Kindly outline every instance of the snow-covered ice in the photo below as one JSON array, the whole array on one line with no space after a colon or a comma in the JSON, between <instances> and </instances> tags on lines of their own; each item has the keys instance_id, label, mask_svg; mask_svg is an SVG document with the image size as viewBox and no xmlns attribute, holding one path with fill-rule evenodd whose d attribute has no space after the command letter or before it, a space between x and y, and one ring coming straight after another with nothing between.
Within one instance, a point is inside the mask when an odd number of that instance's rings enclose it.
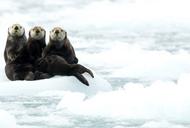
<instances>
[{"instance_id":1,"label":"snow-covered ice","mask_svg":"<svg viewBox=\"0 0 190 128\"><path fill-rule=\"evenodd\" d=\"M0 53L1 51L0 61L0 127L9 128L58 128L62 127L67 128L143 128L190 128L190 96L189 92L190 88L190 22L189 7L190 1L186 0L100 0L93 1L85 0L29 0L31 1L21 0L17 1L9 0L1 1L0 8ZM7 28L13 23L21 23L26 29L26 33L28 36L28 30L35 25L41 25L46 29L47 35L47 41L49 32L54 26L61 26L67 30L68 36L74 47L80 64L88 67L93 70L96 75L93 80L88 74L84 74L89 81L91 85L90 87L83 85L74 77L67 77L57 76L51 79L36 81L8 81L4 73L4 65L3 54L7 33Z\"/></svg>"}]
</instances>

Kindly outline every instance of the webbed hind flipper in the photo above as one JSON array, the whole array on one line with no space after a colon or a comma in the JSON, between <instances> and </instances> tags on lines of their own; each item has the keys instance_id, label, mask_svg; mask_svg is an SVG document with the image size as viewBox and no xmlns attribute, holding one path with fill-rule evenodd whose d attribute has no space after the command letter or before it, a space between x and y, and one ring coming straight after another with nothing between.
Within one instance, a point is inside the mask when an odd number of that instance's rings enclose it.
<instances>
[{"instance_id":1,"label":"webbed hind flipper","mask_svg":"<svg viewBox=\"0 0 190 128\"><path fill-rule=\"evenodd\" d=\"M85 77L79 73L74 73L76 74L73 74L79 81L88 86L89 86L89 84Z\"/></svg>"},{"instance_id":2,"label":"webbed hind flipper","mask_svg":"<svg viewBox=\"0 0 190 128\"><path fill-rule=\"evenodd\" d=\"M94 76L91 70L87 69L86 68L86 72L89 74L90 74L91 77L94 78Z\"/></svg>"},{"instance_id":3,"label":"webbed hind flipper","mask_svg":"<svg viewBox=\"0 0 190 128\"><path fill-rule=\"evenodd\" d=\"M87 68L82 65L78 64L77 63L73 71L77 72L81 74L82 74L86 72L89 74L90 74L91 77L94 78L94 76L91 70Z\"/></svg>"}]
</instances>

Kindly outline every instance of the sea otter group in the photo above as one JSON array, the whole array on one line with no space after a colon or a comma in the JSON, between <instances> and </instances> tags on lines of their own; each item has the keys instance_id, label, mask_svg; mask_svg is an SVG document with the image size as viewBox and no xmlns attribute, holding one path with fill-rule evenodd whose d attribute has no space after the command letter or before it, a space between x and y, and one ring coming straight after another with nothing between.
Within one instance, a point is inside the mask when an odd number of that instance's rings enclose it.
<instances>
[{"instance_id":1,"label":"sea otter group","mask_svg":"<svg viewBox=\"0 0 190 128\"><path fill-rule=\"evenodd\" d=\"M6 44L4 52L4 58L6 63L5 70L6 76L11 80L36 80L49 78L55 75L74 76L80 81L84 84L88 86L89 84L88 82L82 74L85 72L89 73L93 77L93 73L85 67L79 64L73 47L68 39L66 31L59 27L54 27L50 32L49 41L46 47L46 30L39 26L33 27L35 28L30 29L29 34L29 38L27 39L25 34L25 30L20 24L14 24L8 28L8 35Z\"/></svg>"}]
</instances>

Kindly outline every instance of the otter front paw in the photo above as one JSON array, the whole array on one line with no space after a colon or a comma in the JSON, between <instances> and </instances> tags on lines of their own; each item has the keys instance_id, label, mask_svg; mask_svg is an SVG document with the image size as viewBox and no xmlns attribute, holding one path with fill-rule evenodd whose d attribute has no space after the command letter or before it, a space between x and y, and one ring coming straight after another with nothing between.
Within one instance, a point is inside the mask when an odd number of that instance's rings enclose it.
<instances>
[{"instance_id":1,"label":"otter front paw","mask_svg":"<svg viewBox=\"0 0 190 128\"><path fill-rule=\"evenodd\" d=\"M13 55L9 55L8 58L9 59L12 61L14 61L17 57L17 55L15 54Z\"/></svg>"}]
</instances>

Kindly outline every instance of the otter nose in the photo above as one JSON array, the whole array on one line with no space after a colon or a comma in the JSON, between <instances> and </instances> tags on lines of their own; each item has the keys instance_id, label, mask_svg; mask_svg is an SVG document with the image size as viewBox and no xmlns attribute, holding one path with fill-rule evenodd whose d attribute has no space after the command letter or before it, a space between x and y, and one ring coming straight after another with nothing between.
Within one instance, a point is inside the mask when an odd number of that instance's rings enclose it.
<instances>
[{"instance_id":1,"label":"otter nose","mask_svg":"<svg viewBox=\"0 0 190 128\"><path fill-rule=\"evenodd\" d=\"M16 27L13 29L18 30L18 26L14 26Z\"/></svg>"},{"instance_id":2,"label":"otter nose","mask_svg":"<svg viewBox=\"0 0 190 128\"><path fill-rule=\"evenodd\" d=\"M58 34L59 32L59 30L56 30L55 33Z\"/></svg>"},{"instance_id":3,"label":"otter nose","mask_svg":"<svg viewBox=\"0 0 190 128\"><path fill-rule=\"evenodd\" d=\"M37 28L36 33L38 34L40 32Z\"/></svg>"}]
</instances>

